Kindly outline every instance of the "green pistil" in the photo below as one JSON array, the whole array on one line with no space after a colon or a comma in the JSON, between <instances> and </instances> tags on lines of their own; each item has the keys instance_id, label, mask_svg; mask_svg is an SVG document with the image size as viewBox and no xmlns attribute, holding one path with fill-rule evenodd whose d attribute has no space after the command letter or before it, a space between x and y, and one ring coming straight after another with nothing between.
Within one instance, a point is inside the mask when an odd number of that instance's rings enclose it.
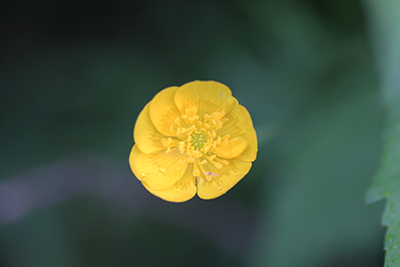
<instances>
[{"instance_id":1,"label":"green pistil","mask_svg":"<svg viewBox=\"0 0 400 267\"><path fill-rule=\"evenodd\" d=\"M193 146L195 150L200 150L204 145L207 141L207 137L206 134L200 133L192 133L191 137L191 141L190 141L192 148Z\"/></svg>"}]
</instances>

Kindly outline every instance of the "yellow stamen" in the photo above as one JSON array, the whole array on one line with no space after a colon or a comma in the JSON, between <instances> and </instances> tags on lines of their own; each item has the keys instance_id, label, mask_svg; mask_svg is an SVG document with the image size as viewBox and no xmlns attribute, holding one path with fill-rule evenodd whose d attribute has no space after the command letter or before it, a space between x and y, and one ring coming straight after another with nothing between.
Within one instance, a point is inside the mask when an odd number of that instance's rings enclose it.
<instances>
[{"instance_id":1,"label":"yellow stamen","mask_svg":"<svg viewBox=\"0 0 400 267\"><path fill-rule=\"evenodd\" d=\"M227 160L217 158L211 151L221 145L228 145L230 136L228 133L222 137L218 135L218 131L229 119L224 117L226 112L214 112L211 114L204 114L202 121L197 113L198 111L197 106L186 108L182 114L174 119L175 126L170 126L170 131L180 139L177 140L170 137L161 139L161 144L166 148L165 153L169 153L177 149L183 157L178 162L180 163L175 167L178 169L186 163L193 164L193 170L192 175L200 180L203 176L207 182L213 178L219 175L219 174L204 170L204 165L208 170L207 164L212 164L215 168L219 169L230 164Z\"/></svg>"}]
</instances>

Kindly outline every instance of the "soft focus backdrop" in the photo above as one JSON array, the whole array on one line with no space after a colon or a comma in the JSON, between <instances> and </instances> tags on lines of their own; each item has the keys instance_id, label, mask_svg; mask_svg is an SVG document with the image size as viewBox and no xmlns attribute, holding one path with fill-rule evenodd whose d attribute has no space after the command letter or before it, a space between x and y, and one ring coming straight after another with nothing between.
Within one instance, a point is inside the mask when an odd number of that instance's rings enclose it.
<instances>
[{"instance_id":1,"label":"soft focus backdrop","mask_svg":"<svg viewBox=\"0 0 400 267\"><path fill-rule=\"evenodd\" d=\"M257 266L283 267L383 266L384 228L379 225L384 203L364 205L364 196L380 160L385 114L381 99L381 81L390 67L391 54L385 49L396 21L393 10L400 10L397 1L306 0L166 1L91 0L53 1L44 0L32 1L17 0L0 3L0 267L61 266ZM259 139L259 154L249 174L227 194L215 200L204 201L197 198L181 204L167 203L149 194L131 173L127 158L133 143L132 131L137 116L146 103L160 90L171 85L180 85L196 79L220 81L230 87L234 96L250 111Z\"/></svg>"}]
</instances>

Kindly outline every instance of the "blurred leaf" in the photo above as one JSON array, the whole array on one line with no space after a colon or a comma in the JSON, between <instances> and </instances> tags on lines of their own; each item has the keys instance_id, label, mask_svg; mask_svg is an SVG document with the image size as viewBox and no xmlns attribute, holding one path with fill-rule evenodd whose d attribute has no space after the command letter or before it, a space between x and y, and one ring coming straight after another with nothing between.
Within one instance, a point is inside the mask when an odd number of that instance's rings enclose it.
<instances>
[{"instance_id":1,"label":"blurred leaf","mask_svg":"<svg viewBox=\"0 0 400 267\"><path fill-rule=\"evenodd\" d=\"M348 95L343 97L343 101L326 109L315 110L299 121L299 125L293 129L283 142L287 142L287 148L290 154L285 163L277 168L274 177L281 181L274 189L265 206L265 215L252 261L252 266L323 266L339 256L354 258L355 248L362 247L367 251L378 249L374 244L378 237L374 231L379 225L379 221L373 218L379 211L380 206L376 206L372 209L363 205L362 201L369 177L373 172L376 165L379 142L379 115L371 110L370 104L375 94L368 94L355 99ZM265 191L272 184L266 184ZM375 234L364 235L366 232Z\"/></svg>"},{"instance_id":2,"label":"blurred leaf","mask_svg":"<svg viewBox=\"0 0 400 267\"><path fill-rule=\"evenodd\" d=\"M384 101L388 110L388 126L387 126L381 165L375 176L370 188L367 193L366 199L368 203L374 202L386 198L386 204L381 223L387 227L384 249L386 250L385 261L385 266L397 267L400 266L400 107L399 103L400 99L400 81L399 77L400 65L399 59L400 53L400 29L398 26L400 22L400 16L397 14L400 7L400 2L395 0L385 1L380 1L366 0L365 2L368 9L371 28L370 33L376 56L380 75Z\"/></svg>"},{"instance_id":3,"label":"blurred leaf","mask_svg":"<svg viewBox=\"0 0 400 267\"><path fill-rule=\"evenodd\" d=\"M367 194L366 201L370 203L386 198L390 199L394 194L398 194L400 191L400 127L400 121L395 124L389 127L388 135L385 141L385 146L382 158L382 163L377 173ZM393 218L388 214L387 215L388 210L386 210L386 214L383 218L389 219Z\"/></svg>"},{"instance_id":4,"label":"blurred leaf","mask_svg":"<svg viewBox=\"0 0 400 267\"><path fill-rule=\"evenodd\" d=\"M386 235L384 250L386 249L385 266L400 266L400 121L389 127L389 133L385 142L385 145L381 167L377 173L367 194L367 202L371 203L386 198L387 200L386 205L382 220L383 225L388 227Z\"/></svg>"},{"instance_id":5,"label":"blurred leaf","mask_svg":"<svg viewBox=\"0 0 400 267\"><path fill-rule=\"evenodd\" d=\"M262 192L263 203L262 214L253 253L250 262L252 266L267 266L271 267L290 266L374 266L378 262L379 244L375 241L380 239L378 214L380 206L366 207L363 202L365 191L378 163L382 117L375 105L377 96L373 70L362 29L354 29L355 33L347 35L344 28L333 29L331 21L325 24L318 13L297 1L253 1L248 10L267 32L271 32L283 43L282 49L284 73L290 73L286 78L289 88L296 88L299 96L304 98L303 104L296 109L279 139L280 150L286 153L274 167L272 174L268 173ZM346 4L342 2L341 9L347 9Z\"/></svg>"}]
</instances>

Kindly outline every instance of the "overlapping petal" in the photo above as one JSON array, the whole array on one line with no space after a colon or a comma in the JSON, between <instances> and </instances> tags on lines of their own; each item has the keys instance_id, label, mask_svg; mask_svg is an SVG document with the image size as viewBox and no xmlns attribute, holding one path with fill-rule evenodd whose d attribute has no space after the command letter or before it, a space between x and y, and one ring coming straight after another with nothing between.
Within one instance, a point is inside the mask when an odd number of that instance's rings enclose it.
<instances>
[{"instance_id":1,"label":"overlapping petal","mask_svg":"<svg viewBox=\"0 0 400 267\"><path fill-rule=\"evenodd\" d=\"M165 136L159 132L155 127L150 118L150 104L147 104L144 108L139 115L134 128L134 139L136 144L141 151L148 154L153 153L159 152L165 148L160 141Z\"/></svg>"},{"instance_id":2,"label":"overlapping petal","mask_svg":"<svg viewBox=\"0 0 400 267\"><path fill-rule=\"evenodd\" d=\"M153 123L157 130L163 134L167 136L176 136L174 131L177 127L175 121L175 119L181 115L181 114L174 102L175 94L179 87L173 86L175 87L170 87L163 90L158 93L153 99L150 103L150 116Z\"/></svg>"},{"instance_id":3,"label":"overlapping petal","mask_svg":"<svg viewBox=\"0 0 400 267\"><path fill-rule=\"evenodd\" d=\"M256 159L258 150L258 145L256 133L249 113L246 108L241 105L237 105L230 113L224 116L229 119L219 131L218 133L222 136L228 134L232 137L241 137L245 138L248 142L248 147L236 158L245 161L252 162Z\"/></svg>"},{"instance_id":4,"label":"overlapping petal","mask_svg":"<svg viewBox=\"0 0 400 267\"><path fill-rule=\"evenodd\" d=\"M178 152L172 152L168 154L164 152L160 152L152 154L145 154L140 151L136 145L132 149L129 160L131 168L136 177L143 182L144 182L150 187L154 189L159 190L167 188L171 186L179 180L183 176L185 172L187 167L187 163L182 163L178 160L182 157Z\"/></svg>"},{"instance_id":5,"label":"overlapping petal","mask_svg":"<svg viewBox=\"0 0 400 267\"><path fill-rule=\"evenodd\" d=\"M212 199L220 196L224 194L240 181L249 171L253 163L234 159L229 160L229 166L224 166L219 175L208 181L204 179L199 179L197 183L197 193L200 198L205 199Z\"/></svg>"},{"instance_id":6,"label":"overlapping petal","mask_svg":"<svg viewBox=\"0 0 400 267\"><path fill-rule=\"evenodd\" d=\"M197 189L195 181L195 178L189 175L184 175L185 178L177 182L171 186L165 189L161 190L156 190L148 186L146 182L143 182L144 187L151 193L158 197L167 201L174 202L183 202L188 200L194 197L196 193Z\"/></svg>"},{"instance_id":7,"label":"overlapping petal","mask_svg":"<svg viewBox=\"0 0 400 267\"><path fill-rule=\"evenodd\" d=\"M175 103L178 108L182 114L185 114L187 109L191 109L193 107L197 107L198 113L201 118L206 114L210 114L214 112L219 112L223 111L228 114L237 104L237 100L233 97L231 92L229 88L223 84L213 81L194 81L185 84L180 87L177 91L175 95Z\"/></svg>"},{"instance_id":8,"label":"overlapping petal","mask_svg":"<svg viewBox=\"0 0 400 267\"><path fill-rule=\"evenodd\" d=\"M226 143L228 144L221 144L213 150L212 151L216 156L221 157L227 159L229 159L237 157L247 148L249 144L248 140L242 137L238 136L231 139Z\"/></svg>"}]
</instances>

